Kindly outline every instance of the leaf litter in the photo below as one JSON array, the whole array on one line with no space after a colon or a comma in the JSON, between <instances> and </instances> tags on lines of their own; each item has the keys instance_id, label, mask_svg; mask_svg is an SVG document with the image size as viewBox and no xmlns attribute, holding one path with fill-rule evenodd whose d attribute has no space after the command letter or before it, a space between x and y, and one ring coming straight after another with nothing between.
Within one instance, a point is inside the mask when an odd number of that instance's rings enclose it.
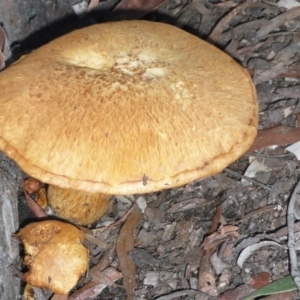
<instances>
[{"instance_id":1,"label":"leaf litter","mask_svg":"<svg viewBox=\"0 0 300 300\"><path fill-rule=\"evenodd\" d=\"M158 21L165 21L172 18L177 26L187 28L222 48L249 70L257 87L260 110L260 132L249 153L228 168L234 172L226 171L201 181L197 181L177 189L147 195L147 206L143 215L136 206L123 218L119 214L121 201L117 196L110 212L99 221L96 228L85 233L91 254L91 272L81 279L78 287L69 298L75 300L115 295L115 299L175 299L183 296L189 299L240 299L272 281L277 284L281 278L289 277L289 258L286 250L272 243L265 247L256 247L261 241L274 239L274 243L285 243L289 230L286 226L288 201L300 175L297 153L286 145L300 141L299 128L297 122L300 72L299 47L300 38L299 23L299 7L295 1L264 2L246 1L239 3L231 1L218 1L208 2L200 0L184 1L157 1L150 8L142 1L120 1L118 7L129 7L147 12L155 10L148 18ZM90 1L85 10L100 10L102 5L107 5L108 1ZM249 250L255 248L244 260L242 268L238 266L238 259L244 248ZM248 157L255 157L258 164L251 173L252 181L247 179L251 162ZM293 226L296 238L300 236L299 222ZM286 294L287 299L297 299L300 293ZM243 181L237 174L245 176ZM118 255L114 250L115 245Z\"/></svg>"}]
</instances>

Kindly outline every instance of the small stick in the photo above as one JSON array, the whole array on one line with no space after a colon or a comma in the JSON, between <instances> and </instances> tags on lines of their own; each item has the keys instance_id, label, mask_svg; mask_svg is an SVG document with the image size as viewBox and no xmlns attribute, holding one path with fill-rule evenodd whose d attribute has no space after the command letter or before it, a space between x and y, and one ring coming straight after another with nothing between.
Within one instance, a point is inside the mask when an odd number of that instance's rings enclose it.
<instances>
[{"instance_id":1,"label":"small stick","mask_svg":"<svg viewBox=\"0 0 300 300\"><path fill-rule=\"evenodd\" d=\"M300 14L300 6L292 8L291 9L273 18L269 24L263 27L257 31L257 38L259 39L264 36L265 36L269 33L275 29L280 27L286 23L286 22L298 17Z\"/></svg>"},{"instance_id":2,"label":"small stick","mask_svg":"<svg viewBox=\"0 0 300 300\"><path fill-rule=\"evenodd\" d=\"M230 22L239 12L248 7L256 6L260 6L262 4L256 3L252 0L247 0L237 6L228 13L225 17L220 20L211 33L208 38L208 41L217 44L219 38L223 31L224 31L229 28L228 27Z\"/></svg>"},{"instance_id":3,"label":"small stick","mask_svg":"<svg viewBox=\"0 0 300 300\"><path fill-rule=\"evenodd\" d=\"M227 167L224 171L235 176L237 176L245 180L254 184L255 185L257 185L267 190L270 190L271 192L271 187L268 186L252 178L250 178L235 171L228 168Z\"/></svg>"}]
</instances>

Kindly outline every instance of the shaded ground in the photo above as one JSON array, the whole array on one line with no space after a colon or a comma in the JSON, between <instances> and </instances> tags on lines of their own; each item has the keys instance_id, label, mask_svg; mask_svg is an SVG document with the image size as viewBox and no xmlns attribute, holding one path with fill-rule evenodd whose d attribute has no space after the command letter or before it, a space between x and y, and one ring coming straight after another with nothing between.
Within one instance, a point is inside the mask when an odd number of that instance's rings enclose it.
<instances>
[{"instance_id":1,"label":"shaded ground","mask_svg":"<svg viewBox=\"0 0 300 300\"><path fill-rule=\"evenodd\" d=\"M286 234L275 233L286 224L287 203L300 176L299 163L295 155L285 150L285 145L248 153L222 173L215 176L180 188L145 196L147 208L134 233L136 248L129 253L136 266L136 285L135 299L241 299L259 286L289 274L288 251L273 245L256 250L240 268L236 260L243 249L262 240L286 241ZM238 7L238 2L169 0L155 12L147 14L143 18L171 23L210 41L223 49L249 70L256 85L260 110L260 131L280 125L298 127L300 63L299 53L300 45L300 8L280 7L280 3L246 1ZM10 1L0 4L0 18L7 33L9 43L14 43L13 52L15 57L71 29L102 20L104 7L97 7L91 14L81 18L73 15L71 4L76 1L41 1L37 4L29 1L18 6ZM96 234L107 243L106 247L93 244L88 245L92 253L91 266L103 258L104 250L109 251L109 264L118 270L119 263L113 250L121 226L115 226L101 233L101 229L95 230ZM122 216L138 197L116 197L113 202L110 212L98 222L97 229L106 226ZM126 299L125 289L109 285L97 299ZM223 293L238 286L241 291L237 296ZM300 299L300 294L286 294L279 299ZM282 144L282 136L275 135L271 144ZM20 214L22 223L29 219L23 209ZM210 233L217 233L212 240L204 239ZM113 2L107 0L105 8L111 9ZM79 286L84 284L90 277L82 279ZM196 293L197 285L203 293ZM300 139L298 132L293 140ZM248 168L250 164L254 170L250 172ZM85 299L78 296L71 299ZM121 18L115 15L110 18Z\"/></svg>"}]
</instances>

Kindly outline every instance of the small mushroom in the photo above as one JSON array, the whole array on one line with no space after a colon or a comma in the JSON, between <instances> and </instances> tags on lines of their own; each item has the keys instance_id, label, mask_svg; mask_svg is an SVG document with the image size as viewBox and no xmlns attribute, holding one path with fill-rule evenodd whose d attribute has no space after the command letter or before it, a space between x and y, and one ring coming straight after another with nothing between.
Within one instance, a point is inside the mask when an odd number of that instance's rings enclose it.
<instances>
[{"instance_id":1,"label":"small mushroom","mask_svg":"<svg viewBox=\"0 0 300 300\"><path fill-rule=\"evenodd\" d=\"M24 57L0 74L0 149L17 162L25 172L38 179L55 187L79 190L89 193L120 194L146 193L183 185L199 178L207 177L219 172L246 152L253 142L257 132L258 112L255 88L248 73L230 57L212 45L180 29L166 24L143 21L123 21L95 25L72 32L53 41ZM89 211L98 210L104 213L108 205L108 196L103 196L98 200L93 200L99 207L90 206Z\"/></svg>"},{"instance_id":2,"label":"small mushroom","mask_svg":"<svg viewBox=\"0 0 300 300\"><path fill-rule=\"evenodd\" d=\"M78 280L86 271L88 266L89 256L88 250L82 244L84 237L83 232L74 226L60 221L49 220L29 224L18 232L15 236L20 239L24 245L26 254L24 262L28 267L28 272L23 276L26 282L35 287L46 288L57 294L68 294L71 289L75 286Z\"/></svg>"}]
</instances>

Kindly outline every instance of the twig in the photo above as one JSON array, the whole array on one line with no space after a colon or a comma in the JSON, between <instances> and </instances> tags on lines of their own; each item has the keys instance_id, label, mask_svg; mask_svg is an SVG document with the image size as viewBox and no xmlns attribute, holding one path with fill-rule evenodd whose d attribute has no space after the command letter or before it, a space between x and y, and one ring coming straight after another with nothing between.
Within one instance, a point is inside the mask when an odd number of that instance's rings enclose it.
<instances>
[{"instance_id":1,"label":"twig","mask_svg":"<svg viewBox=\"0 0 300 300\"><path fill-rule=\"evenodd\" d=\"M286 159L290 158L294 158L294 154L290 153L276 154L272 155L270 154L266 154L258 152L248 152L244 154L244 155L248 157L255 157L271 159L281 159L285 158Z\"/></svg>"},{"instance_id":2,"label":"twig","mask_svg":"<svg viewBox=\"0 0 300 300\"><path fill-rule=\"evenodd\" d=\"M250 148L249 147L248 152L254 151L271 146L276 145L280 145L291 144L296 142L299 141L300 137L300 128L298 127L291 127L283 125L279 125L281 126L274 127L272 128L259 131L257 136L254 142Z\"/></svg>"},{"instance_id":3,"label":"twig","mask_svg":"<svg viewBox=\"0 0 300 300\"><path fill-rule=\"evenodd\" d=\"M279 205L275 204L273 204L271 205L265 206L251 212L245 215L240 219L236 221L230 222L230 225L235 225L240 223L244 221L249 219L250 218L255 215L261 214L267 211L273 210Z\"/></svg>"},{"instance_id":4,"label":"twig","mask_svg":"<svg viewBox=\"0 0 300 300\"><path fill-rule=\"evenodd\" d=\"M161 297L156 298L156 300L165 300L178 299L179 297L188 296L193 297L197 295L205 295L205 294L199 291L193 290L184 290L180 291L176 291L171 293L167 295L159 296Z\"/></svg>"},{"instance_id":5,"label":"twig","mask_svg":"<svg viewBox=\"0 0 300 300\"><path fill-rule=\"evenodd\" d=\"M299 180L292 194L288 207L287 221L288 229L288 247L290 259L290 263L291 275L294 281L294 282L298 288L299 291L300 289L300 276L297 261L297 256L295 248L295 239L294 226L295 216L296 218L294 211L296 201L300 199L300 180Z\"/></svg>"},{"instance_id":6,"label":"twig","mask_svg":"<svg viewBox=\"0 0 300 300\"><path fill-rule=\"evenodd\" d=\"M273 18L269 24L261 28L257 33L257 38L259 39L262 37L266 35L275 29L280 27L285 24L284 23L293 19L299 17L300 13L300 7L295 7Z\"/></svg>"},{"instance_id":7,"label":"twig","mask_svg":"<svg viewBox=\"0 0 300 300\"><path fill-rule=\"evenodd\" d=\"M129 216L132 211L136 206L134 203L127 212L118 220L104 229L102 232L103 233L109 230L113 227L116 227L126 221L127 217ZM96 229L92 231L94 231L94 232L98 230Z\"/></svg>"},{"instance_id":8,"label":"twig","mask_svg":"<svg viewBox=\"0 0 300 300\"><path fill-rule=\"evenodd\" d=\"M228 168L227 168L225 169L224 170L224 171L235 176L237 176L249 182L253 183L253 184L261 187L267 190L270 190L271 192L271 187L268 186L252 178L246 177L248 176L243 175L236 171L232 170Z\"/></svg>"},{"instance_id":9,"label":"twig","mask_svg":"<svg viewBox=\"0 0 300 300\"><path fill-rule=\"evenodd\" d=\"M217 44L220 36L228 27L230 23L230 22L239 12L248 7L259 6L264 5L262 6L266 6L263 4L254 2L253 0L246 0L246 1L240 4L230 11L225 17L220 20L211 33L208 38L208 41Z\"/></svg>"}]
</instances>

